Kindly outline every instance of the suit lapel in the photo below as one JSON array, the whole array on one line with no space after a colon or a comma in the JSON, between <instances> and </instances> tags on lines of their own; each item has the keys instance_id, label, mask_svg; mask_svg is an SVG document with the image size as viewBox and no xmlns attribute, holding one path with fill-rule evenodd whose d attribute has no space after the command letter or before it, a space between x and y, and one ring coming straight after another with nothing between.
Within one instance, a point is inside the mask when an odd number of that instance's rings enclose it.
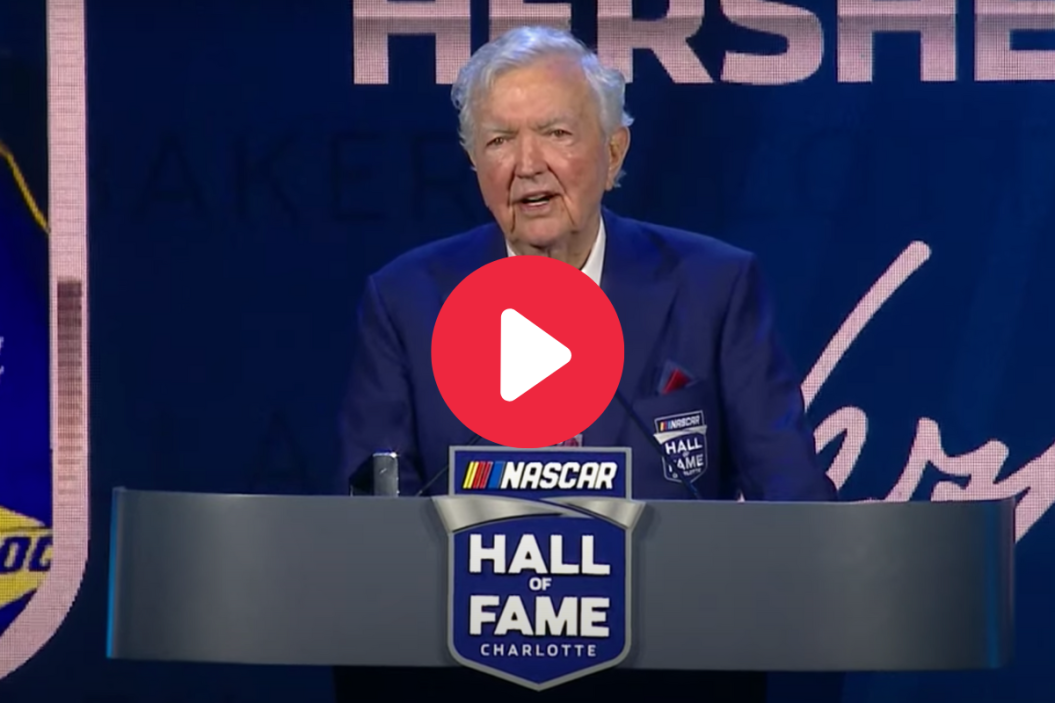
<instances>
[{"instance_id":1,"label":"suit lapel","mask_svg":"<svg viewBox=\"0 0 1055 703\"><path fill-rule=\"evenodd\" d=\"M457 286L467 277L481 267L505 257L507 253L504 238L497 224L492 223L478 228L466 237L462 246L448 255L432 263L431 267L433 276L437 283L437 292L439 296L437 312Z\"/></svg>"},{"instance_id":2,"label":"suit lapel","mask_svg":"<svg viewBox=\"0 0 1055 703\"><path fill-rule=\"evenodd\" d=\"M619 317L624 339L624 365L619 390L630 403L649 391L648 387L654 380L650 371L658 361L654 357L668 319L676 288L670 272L674 262L657 242L652 240L641 226L630 220L624 219L605 209L603 213L607 238L601 285ZM590 446L609 446L617 444L623 427L628 418L618 401L613 399L606 410L584 434L583 443Z\"/></svg>"}]
</instances>

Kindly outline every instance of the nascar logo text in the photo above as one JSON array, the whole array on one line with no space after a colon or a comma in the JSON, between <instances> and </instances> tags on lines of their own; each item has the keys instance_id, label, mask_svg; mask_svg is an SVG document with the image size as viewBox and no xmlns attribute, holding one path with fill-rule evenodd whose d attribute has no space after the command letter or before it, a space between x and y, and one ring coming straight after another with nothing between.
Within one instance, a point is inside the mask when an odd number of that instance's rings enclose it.
<instances>
[{"instance_id":1,"label":"nascar logo text","mask_svg":"<svg viewBox=\"0 0 1055 703\"><path fill-rule=\"evenodd\" d=\"M501 490L549 490L553 489L598 490L613 490L618 466L615 462L542 461L469 461L461 488L468 490L496 489Z\"/></svg>"}]
</instances>

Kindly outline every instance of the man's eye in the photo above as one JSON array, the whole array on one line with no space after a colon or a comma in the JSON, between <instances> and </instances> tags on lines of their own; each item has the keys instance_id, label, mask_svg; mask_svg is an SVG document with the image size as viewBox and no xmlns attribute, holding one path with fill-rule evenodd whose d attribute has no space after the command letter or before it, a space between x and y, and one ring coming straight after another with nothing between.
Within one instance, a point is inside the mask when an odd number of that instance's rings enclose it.
<instances>
[{"instance_id":1,"label":"man's eye","mask_svg":"<svg viewBox=\"0 0 1055 703\"><path fill-rule=\"evenodd\" d=\"M550 132L551 136L560 137L568 136L570 133L563 129L555 129Z\"/></svg>"},{"instance_id":2,"label":"man's eye","mask_svg":"<svg viewBox=\"0 0 1055 703\"><path fill-rule=\"evenodd\" d=\"M487 146L497 146L505 142L505 137L496 137L491 139L491 140L487 142Z\"/></svg>"}]
</instances>

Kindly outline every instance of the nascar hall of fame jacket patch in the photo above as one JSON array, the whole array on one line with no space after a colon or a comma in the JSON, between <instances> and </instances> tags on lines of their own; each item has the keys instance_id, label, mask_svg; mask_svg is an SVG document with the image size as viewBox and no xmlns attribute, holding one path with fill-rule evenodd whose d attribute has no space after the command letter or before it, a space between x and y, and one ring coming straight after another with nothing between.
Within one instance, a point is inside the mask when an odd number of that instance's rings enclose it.
<instances>
[{"instance_id":1,"label":"nascar hall of fame jacket patch","mask_svg":"<svg viewBox=\"0 0 1055 703\"><path fill-rule=\"evenodd\" d=\"M34 206L16 174L17 166L10 152L0 142L0 334L0 635L10 628L41 585L50 568L52 533L50 426L49 319L47 284L47 232L34 214Z\"/></svg>"},{"instance_id":2,"label":"nascar hall of fame jacket patch","mask_svg":"<svg viewBox=\"0 0 1055 703\"><path fill-rule=\"evenodd\" d=\"M708 465L707 454L707 427L704 415L701 410L654 418L655 437L666 453L664 464L664 477L671 482L681 482L677 468L688 481L693 482L705 473Z\"/></svg>"},{"instance_id":3,"label":"nascar hall of fame jacket patch","mask_svg":"<svg viewBox=\"0 0 1055 703\"><path fill-rule=\"evenodd\" d=\"M618 665L631 649L631 534L645 504L630 499L630 450L562 447L528 450L499 447L453 447L450 452L450 495L432 498L449 536L448 643L451 654L460 664L539 691Z\"/></svg>"}]
</instances>

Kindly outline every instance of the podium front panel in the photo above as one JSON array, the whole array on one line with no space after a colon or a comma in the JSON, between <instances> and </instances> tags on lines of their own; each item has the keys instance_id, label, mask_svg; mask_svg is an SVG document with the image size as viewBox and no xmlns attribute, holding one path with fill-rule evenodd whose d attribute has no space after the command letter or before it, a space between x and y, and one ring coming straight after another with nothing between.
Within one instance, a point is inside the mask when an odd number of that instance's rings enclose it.
<instances>
[{"instance_id":1,"label":"podium front panel","mask_svg":"<svg viewBox=\"0 0 1055 703\"><path fill-rule=\"evenodd\" d=\"M662 501L649 503L633 536L632 651L622 668L816 671L989 669L1005 664L1012 656L1014 501L986 502L837 504ZM447 536L430 499L225 495L144 492L115 490L111 557L109 656L126 659L264 664L440 667L456 665L447 650Z\"/></svg>"}]
</instances>

